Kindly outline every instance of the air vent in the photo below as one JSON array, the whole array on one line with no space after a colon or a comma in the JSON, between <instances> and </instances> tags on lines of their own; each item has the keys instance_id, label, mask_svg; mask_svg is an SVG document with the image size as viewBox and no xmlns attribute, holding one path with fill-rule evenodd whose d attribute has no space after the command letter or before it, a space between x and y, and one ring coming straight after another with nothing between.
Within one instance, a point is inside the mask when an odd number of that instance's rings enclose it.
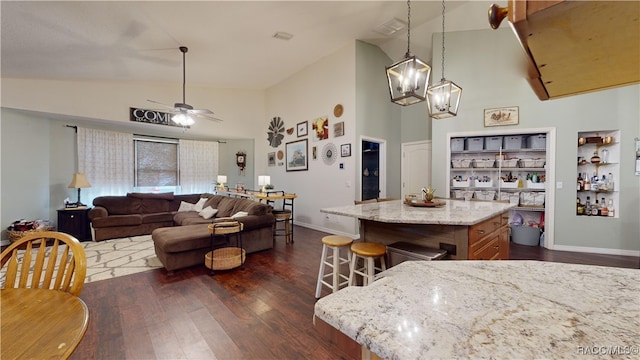
<instances>
[{"instance_id":1,"label":"air vent","mask_svg":"<svg viewBox=\"0 0 640 360\"><path fill-rule=\"evenodd\" d=\"M387 36L392 36L397 32L404 29L406 26L406 22L403 21L396 18L394 18L380 25L373 30L380 34Z\"/></svg>"}]
</instances>

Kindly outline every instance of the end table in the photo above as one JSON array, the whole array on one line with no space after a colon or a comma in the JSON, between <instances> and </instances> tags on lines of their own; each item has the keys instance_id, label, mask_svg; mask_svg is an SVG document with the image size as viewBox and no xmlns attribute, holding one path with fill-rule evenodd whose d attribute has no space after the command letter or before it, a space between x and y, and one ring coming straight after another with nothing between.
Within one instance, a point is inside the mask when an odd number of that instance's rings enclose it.
<instances>
[{"instance_id":1,"label":"end table","mask_svg":"<svg viewBox=\"0 0 640 360\"><path fill-rule=\"evenodd\" d=\"M80 241L88 241L92 240L88 215L90 208L69 208L65 209L61 209L57 210L57 231L69 234L75 237Z\"/></svg>"}]
</instances>

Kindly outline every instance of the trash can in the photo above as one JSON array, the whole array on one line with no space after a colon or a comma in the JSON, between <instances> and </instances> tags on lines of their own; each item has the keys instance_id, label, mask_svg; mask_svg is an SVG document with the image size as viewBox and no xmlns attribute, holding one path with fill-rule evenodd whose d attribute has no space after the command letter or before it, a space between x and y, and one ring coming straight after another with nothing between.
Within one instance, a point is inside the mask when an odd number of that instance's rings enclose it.
<instances>
[{"instance_id":1,"label":"trash can","mask_svg":"<svg viewBox=\"0 0 640 360\"><path fill-rule=\"evenodd\" d=\"M437 260L443 258L447 252L441 249L436 249L423 246L416 244L405 242L397 242L387 245L388 262L390 267L397 265L408 260L426 260L424 261Z\"/></svg>"},{"instance_id":2,"label":"trash can","mask_svg":"<svg viewBox=\"0 0 640 360\"><path fill-rule=\"evenodd\" d=\"M523 245L532 246L538 246L540 242L541 230L540 228L522 225L522 226L511 225L511 239L514 243Z\"/></svg>"}]
</instances>

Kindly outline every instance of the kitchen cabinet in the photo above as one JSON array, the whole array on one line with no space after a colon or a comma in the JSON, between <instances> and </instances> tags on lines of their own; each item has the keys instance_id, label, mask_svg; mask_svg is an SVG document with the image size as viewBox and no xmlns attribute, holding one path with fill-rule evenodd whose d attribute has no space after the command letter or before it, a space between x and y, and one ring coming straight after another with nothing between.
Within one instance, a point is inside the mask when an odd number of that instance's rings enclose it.
<instances>
[{"instance_id":1,"label":"kitchen cabinet","mask_svg":"<svg viewBox=\"0 0 640 360\"><path fill-rule=\"evenodd\" d=\"M468 260L505 260L509 259L509 245L508 218L506 214L497 216L478 224L471 226L468 231Z\"/></svg>"},{"instance_id":2,"label":"kitchen cabinet","mask_svg":"<svg viewBox=\"0 0 640 360\"><path fill-rule=\"evenodd\" d=\"M578 179L577 186L577 198L580 199L580 203L585 204L588 196L592 205L598 200L601 207L603 197L608 207L611 199L614 209L613 216L606 215L613 218L618 217L619 192L617 184L619 179L620 171L620 131L614 130L601 130L603 131L578 132L577 167L577 173L582 175L583 180L582 185ZM585 189L584 182L585 177L589 178L589 189ZM592 183L594 178L598 179L596 184Z\"/></svg>"},{"instance_id":3,"label":"kitchen cabinet","mask_svg":"<svg viewBox=\"0 0 640 360\"><path fill-rule=\"evenodd\" d=\"M528 65L525 76L539 99L544 100L633 84L640 82L640 39L638 28L638 20L640 12L640 1L621 1L509 0L506 11L496 11L495 21L490 19L491 26L496 29L505 14L510 22L525 53Z\"/></svg>"}]
</instances>

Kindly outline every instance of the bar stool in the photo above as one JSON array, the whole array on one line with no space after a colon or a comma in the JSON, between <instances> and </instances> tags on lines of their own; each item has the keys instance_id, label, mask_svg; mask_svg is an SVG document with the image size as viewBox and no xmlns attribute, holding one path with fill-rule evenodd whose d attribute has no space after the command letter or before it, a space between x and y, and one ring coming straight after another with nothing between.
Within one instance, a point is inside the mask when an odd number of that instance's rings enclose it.
<instances>
[{"instance_id":1,"label":"bar stool","mask_svg":"<svg viewBox=\"0 0 640 360\"><path fill-rule=\"evenodd\" d=\"M386 250L386 246L378 243L366 242L359 242L351 245L350 249L353 254L351 260L349 280L349 286L355 285L355 275L360 275L363 279L363 285L366 286L372 283L375 279L375 270L382 271L386 270L385 258ZM362 268L357 268L358 258L362 258L364 262ZM375 267L375 259L380 259L381 267Z\"/></svg>"},{"instance_id":2,"label":"bar stool","mask_svg":"<svg viewBox=\"0 0 640 360\"><path fill-rule=\"evenodd\" d=\"M321 293L322 285L326 285L332 292L336 292L344 285L348 285L349 281L348 277L340 272L341 265L346 264L350 266L351 257L352 257L349 247L353 242L353 239L346 236L334 235L322 237L323 248L322 252L315 297L319 300ZM340 256L340 249L346 249L346 258ZM333 270L329 273L325 274L325 266L329 267ZM332 277L332 282L324 281L327 277ZM332 254L328 254L330 249L332 250ZM345 280L342 282L339 280Z\"/></svg>"},{"instance_id":3,"label":"bar stool","mask_svg":"<svg viewBox=\"0 0 640 360\"><path fill-rule=\"evenodd\" d=\"M275 218L275 221L273 227L273 241L275 245L276 236L285 236L286 243L293 243L292 234L292 228L291 224L292 218L292 214L291 210L285 209L287 210L273 210L273 214ZM278 223L284 222L284 229L278 229Z\"/></svg>"}]
</instances>

